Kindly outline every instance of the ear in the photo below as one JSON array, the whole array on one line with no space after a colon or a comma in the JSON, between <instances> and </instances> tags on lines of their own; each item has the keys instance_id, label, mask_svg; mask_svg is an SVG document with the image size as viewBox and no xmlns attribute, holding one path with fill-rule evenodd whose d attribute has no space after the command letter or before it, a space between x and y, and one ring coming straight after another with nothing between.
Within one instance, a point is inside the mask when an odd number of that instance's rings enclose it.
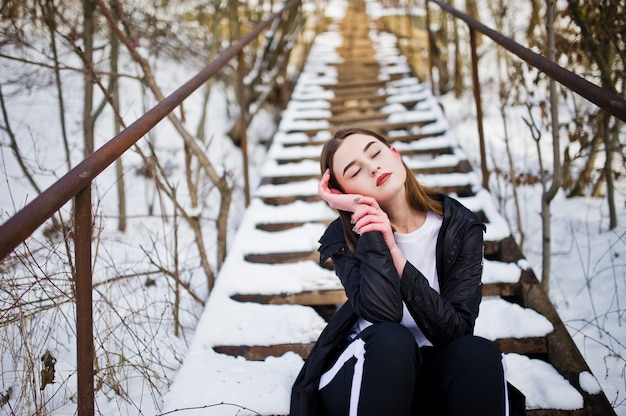
<instances>
[{"instance_id":1,"label":"ear","mask_svg":"<svg viewBox=\"0 0 626 416\"><path fill-rule=\"evenodd\" d=\"M399 159L403 159L402 158L400 154L396 148L395 147L391 147L391 149L395 156L396 155Z\"/></svg>"}]
</instances>

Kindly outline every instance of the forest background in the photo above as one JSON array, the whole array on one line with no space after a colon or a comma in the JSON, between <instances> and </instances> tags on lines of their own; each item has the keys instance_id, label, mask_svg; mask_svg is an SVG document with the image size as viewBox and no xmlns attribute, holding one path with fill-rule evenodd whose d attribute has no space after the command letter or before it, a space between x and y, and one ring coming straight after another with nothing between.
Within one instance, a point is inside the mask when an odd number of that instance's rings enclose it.
<instances>
[{"instance_id":1,"label":"forest background","mask_svg":"<svg viewBox=\"0 0 626 416\"><path fill-rule=\"evenodd\" d=\"M247 201L241 124L236 62L229 64L94 183L94 300L96 396L100 409L115 407L120 414L156 414L189 344L199 316L227 253ZM201 69L282 4L263 1L171 1L35 0L2 2L0 42L0 221L5 221L43 190ZM625 414L626 360L624 299L626 283L624 224L624 124L569 91L558 87L559 123L555 131L551 124L548 80L484 39L478 41L489 145L490 185L520 246L529 257L563 317L580 296L588 297L588 315L565 322L584 355L594 352L592 368L619 414ZM72 205L68 204L0 264L0 357L0 410L7 414L68 414L76 407L76 369ZM266 150L313 38L323 27L324 2L306 2L265 33L245 54L245 98L249 186L256 186ZM454 131L475 130L466 29L430 5L429 26L437 40L430 51L415 38L425 27L424 4L387 4L394 12L382 17L388 29L395 33L418 74L440 95ZM626 10L618 1L555 1L555 62L624 97ZM548 55L545 2L458 0L452 4L539 53ZM555 254L580 265L583 282L570 300L563 281L550 282L542 271ZM555 237L570 238L567 252L546 253L540 239L542 200L554 200L553 223ZM577 240L608 235L599 255L579 250ZM44 377L46 360L54 360L57 375L53 384ZM608 279L614 293L594 292L599 278ZM587 206L575 227L564 213ZM468 153L476 169L480 162L472 141ZM427 70L431 57L435 71Z\"/></svg>"}]
</instances>

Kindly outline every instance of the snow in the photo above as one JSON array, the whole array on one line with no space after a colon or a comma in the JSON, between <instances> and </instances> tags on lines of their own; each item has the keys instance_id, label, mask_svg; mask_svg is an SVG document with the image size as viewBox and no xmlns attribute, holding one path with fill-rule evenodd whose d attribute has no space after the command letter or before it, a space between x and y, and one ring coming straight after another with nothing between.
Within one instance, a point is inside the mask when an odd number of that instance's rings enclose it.
<instances>
[{"instance_id":1,"label":"snow","mask_svg":"<svg viewBox=\"0 0 626 416\"><path fill-rule=\"evenodd\" d=\"M301 357L293 353L288 353L279 358L271 357L262 362L250 361L233 357L220 357L210 349L190 351L186 358L199 363L196 368L185 367L180 370L178 378L201 379L201 382L186 384L182 389L178 384L168 393L176 398L177 407L171 409L185 409L184 415L242 415L259 414L255 411L245 409L267 409L268 414L281 414L284 410L284 403L289 401L290 387L293 381L293 367L302 365ZM244 397L246 398L246 406L241 404ZM220 392L219 397L212 392ZM200 403L197 398L205 398Z\"/></svg>"},{"instance_id":2,"label":"snow","mask_svg":"<svg viewBox=\"0 0 626 416\"><path fill-rule=\"evenodd\" d=\"M516 304L508 302L500 298L495 298L485 297L481 303L479 315L476 321L475 330L476 335L492 340L507 338L517 338L540 337L551 333L554 329L553 325L543 316L537 312L529 308L523 308Z\"/></svg>"},{"instance_id":3,"label":"snow","mask_svg":"<svg viewBox=\"0 0 626 416\"><path fill-rule=\"evenodd\" d=\"M526 394L527 409L554 409L571 410L580 409L583 404L583 399L579 392L562 376L551 366L542 360L534 359L518 354L506 354L505 358L506 364L508 381Z\"/></svg>"},{"instance_id":4,"label":"snow","mask_svg":"<svg viewBox=\"0 0 626 416\"><path fill-rule=\"evenodd\" d=\"M584 391L591 395L598 394L602 391L602 389L596 378L591 373L587 371L580 372L579 383L583 391Z\"/></svg>"},{"instance_id":5,"label":"snow","mask_svg":"<svg viewBox=\"0 0 626 416\"><path fill-rule=\"evenodd\" d=\"M507 263L489 260L485 260L483 264L483 270L482 281L484 284L501 282L502 283L513 283L519 281L522 268L517 263Z\"/></svg>"},{"instance_id":6,"label":"snow","mask_svg":"<svg viewBox=\"0 0 626 416\"><path fill-rule=\"evenodd\" d=\"M306 181L276 185L263 185L259 187L254 196L263 197L272 197L296 195L308 195L310 196L317 195L318 180L314 179Z\"/></svg>"},{"instance_id":7,"label":"snow","mask_svg":"<svg viewBox=\"0 0 626 416\"><path fill-rule=\"evenodd\" d=\"M313 343L326 323L313 309L299 305L266 305L232 300L233 294L286 294L309 290L342 289L334 273L311 260L282 264L251 263L245 260L245 255L278 252L315 250L325 222L334 219L335 213L322 202L307 203L300 201L281 206L266 205L260 198L295 195L312 196L317 194L317 179L278 185L263 184L254 190L251 205L236 218L239 227L211 295L200 315L197 305L182 313L183 326L194 329L179 338L171 336L170 329L152 324L166 313L159 305L168 289L167 285L146 288L140 284L131 291L122 286L109 292L97 291L98 302L116 301L127 313L140 308L141 301L158 306L146 313L152 337L147 344L161 351L158 377L175 377L160 406L152 408L142 384L127 380L128 398L141 406L144 415L186 409L184 414L215 415L282 414L287 413L291 385L304 360L293 352L259 361L251 361L215 352L214 345L270 345L278 343ZM624 401L626 339L623 306L626 284L624 278L626 246L624 242L626 215L621 209L618 230L607 231L605 200L583 198L567 199L560 193L553 205L553 265L551 296L558 312L594 373L580 372L579 383L584 391L594 395L604 390L620 416L626 416ZM333 95L322 87L336 81L336 72L330 64L341 61L335 49L343 40L331 31L319 35L277 133L257 176L269 177L288 175L304 177L319 173L319 164L309 161L281 164L276 159L318 155L320 147L307 144L331 136L327 130L311 138L296 130L328 127L329 102ZM388 84L386 92L391 95L385 110L393 121L437 120L418 129L434 136L412 144L392 143L400 150L423 150L453 144L454 153L425 161L418 156L405 157L410 167L451 166L467 158L478 167L478 153L473 102L443 96L447 119L425 85L411 77ZM578 409L582 404L582 396L546 362L517 354L505 354L508 380L526 394L529 408ZM98 279L118 277L115 261L128 260L136 271L148 269L140 241L168 247L172 244L159 216L131 223L126 234L114 232L114 219L103 217L106 237L98 247L113 266L96 264ZM536 312L496 297L483 299L475 333L491 340L510 336L537 337L552 332L552 324ZM484 260L483 283L509 283L518 281L523 270L533 269L537 275L541 264L541 225L538 213L540 189L531 186L521 189L522 213L526 230L525 259L512 263ZM487 217L485 240L498 241L518 232L510 227L513 208L482 188L476 172L448 175L419 175L424 184L439 186L469 185L477 194L458 198L463 204ZM63 163L54 157L57 146L40 139L56 130L50 97L34 94L13 97L11 111L20 115L19 124L24 127L29 119L51 114L32 131L34 144L26 149L29 158L40 160L45 184L51 184ZM2 219L32 198L3 142L1 194ZM394 58L395 38L389 33L371 33L380 59L388 64L381 75L410 72L405 61ZM75 385L75 346L71 334L65 339L47 344L57 346L59 375L66 385ZM498 110L487 105L498 101L485 99L486 131L494 162L503 154ZM211 141L211 155L225 160L218 168L228 170L240 163L240 154L219 137ZM141 217L146 202L156 199L139 184L133 185L131 212ZM518 136L515 163L529 163L535 145ZM305 222L301 227L270 233L256 229L256 223ZM104 393L97 394L98 408L105 414L120 414L118 406ZM329 18L341 18L347 5L344 1L334 0L327 3L325 11ZM104 198L111 189L110 178L100 181L101 209L110 210L115 198ZM183 73L175 65L160 72L181 78L167 81L182 84ZM164 126L165 147L175 154L172 129ZM129 112L141 113L141 103L124 103ZM4 370L0 393L13 385ZM16 367L6 354L2 356L2 369ZM191 263L198 260L182 248L180 258ZM218 114L210 122L222 129L225 116ZM417 101L417 106L411 112L399 103ZM79 108L79 97L69 97L67 105ZM200 277L190 282L202 297ZM70 413L58 397L58 414ZM511 132L522 133L525 128L520 122ZM98 134L101 141L111 136L106 130ZM137 160L137 155L129 154L125 160ZM188 245L193 236L182 237ZM187 111L193 113L193 105L187 105ZM623 207L623 191L618 196ZM260 151L256 160L264 160ZM201 214L200 208L189 212ZM267 322L277 323L268 329Z\"/></svg>"}]
</instances>

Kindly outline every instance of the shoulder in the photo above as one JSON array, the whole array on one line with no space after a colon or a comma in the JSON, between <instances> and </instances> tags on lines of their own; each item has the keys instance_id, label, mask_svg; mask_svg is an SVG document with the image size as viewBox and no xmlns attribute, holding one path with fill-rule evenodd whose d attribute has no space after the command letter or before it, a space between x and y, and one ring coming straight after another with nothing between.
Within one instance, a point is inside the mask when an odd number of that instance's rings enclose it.
<instances>
[{"instance_id":1,"label":"shoulder","mask_svg":"<svg viewBox=\"0 0 626 416\"><path fill-rule=\"evenodd\" d=\"M330 243L344 240L343 228L342 223L340 218L338 217L330 223L318 241L322 246Z\"/></svg>"},{"instance_id":2,"label":"shoulder","mask_svg":"<svg viewBox=\"0 0 626 416\"><path fill-rule=\"evenodd\" d=\"M486 229L485 225L481 219L477 215L456 199L442 193L440 197L442 201L444 214L444 223L454 223L468 227L479 224L484 231Z\"/></svg>"}]
</instances>

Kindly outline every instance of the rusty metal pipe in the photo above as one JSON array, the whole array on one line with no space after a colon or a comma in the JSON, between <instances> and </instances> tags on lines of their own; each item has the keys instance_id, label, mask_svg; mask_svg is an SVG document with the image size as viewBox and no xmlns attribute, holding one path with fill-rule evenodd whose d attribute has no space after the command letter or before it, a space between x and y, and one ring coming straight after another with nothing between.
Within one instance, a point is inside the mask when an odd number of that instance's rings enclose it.
<instances>
[{"instance_id":1,"label":"rusty metal pipe","mask_svg":"<svg viewBox=\"0 0 626 416\"><path fill-rule=\"evenodd\" d=\"M626 123L626 100L606 89L600 87L527 48L498 32L494 31L468 15L463 13L440 0L428 0L435 3L444 10L466 22L472 28L484 34L500 45L526 62L560 83L608 112Z\"/></svg>"},{"instance_id":2,"label":"rusty metal pipe","mask_svg":"<svg viewBox=\"0 0 626 416\"><path fill-rule=\"evenodd\" d=\"M92 281L92 272L91 268L92 250L91 242L92 234L92 218L91 187L89 184L75 196L75 210L74 214L75 232L75 250L76 278L75 282L77 350L77 392L78 416L88 416L94 414L94 353L93 328Z\"/></svg>"},{"instance_id":3,"label":"rusty metal pipe","mask_svg":"<svg viewBox=\"0 0 626 416\"><path fill-rule=\"evenodd\" d=\"M4 258L20 243L30 236L33 232L82 189L89 185L92 180L119 157L187 98L191 94L222 68L241 51L276 19L301 0L290 0L280 11L276 12L223 53L191 79L124 130L80 163L4 223L0 227L0 260Z\"/></svg>"}]
</instances>

